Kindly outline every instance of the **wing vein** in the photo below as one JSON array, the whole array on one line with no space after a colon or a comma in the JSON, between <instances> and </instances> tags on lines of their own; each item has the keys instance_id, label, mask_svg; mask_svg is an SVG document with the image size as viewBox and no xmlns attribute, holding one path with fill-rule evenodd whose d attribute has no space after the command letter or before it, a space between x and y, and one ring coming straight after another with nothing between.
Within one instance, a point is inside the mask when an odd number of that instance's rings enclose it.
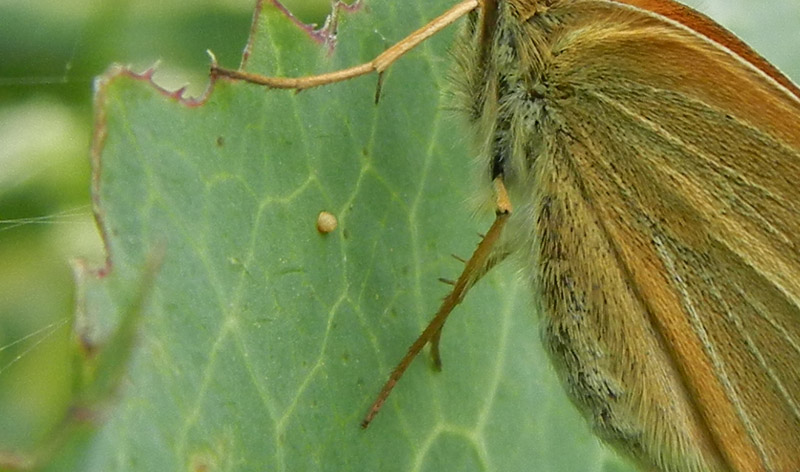
<instances>
[{"instance_id":1,"label":"wing vein","mask_svg":"<svg viewBox=\"0 0 800 472\"><path fill-rule=\"evenodd\" d=\"M678 290L684 311L689 317L690 322L695 333L701 339L701 345L711 361L716 376L723 388L730 403L735 409L738 416L753 442L763 463L769 465L770 461L765 446L751 417L743 407L744 404L732 382L726 364L715 348L715 344L711 340L708 331L696 308L685 280L677 269L674 258L670 253L660 235L656 234L652 239L657 252L669 274L674 286Z\"/></svg>"},{"instance_id":2,"label":"wing vein","mask_svg":"<svg viewBox=\"0 0 800 472\"><path fill-rule=\"evenodd\" d=\"M722 175L735 180L738 176L740 181L754 189L760 191L763 196L774 199L772 193L756 184L745 180L737 173L728 167L719 164L700 150L671 133L651 120L637 113L618 101L604 94L589 90L589 94L627 116L635 123L642 126L681 149L685 149L693 155L702 159ZM719 242L725 245L733 254L737 254L744 262L761 276L770 281L800 311L800 301L791 290L776 277L776 273L784 274L792 273L792 269L786 266L779 258L773 257L769 260L779 265L779 270L775 271L776 267L768 267L759 264L752 258L753 254L741 251L733 245L731 240L718 238ZM789 236L763 217L761 213L747 201L734 192L737 203L749 209L748 216L756 219L762 228L767 228L770 234L779 237L788 247L795 247L794 243ZM729 229L730 233L751 238L749 230L728 217L725 223L736 226ZM668 167L664 167L664 172L682 180L680 173ZM624 189L624 183L618 179L614 179L620 189ZM773 204L781 206L780 202L774 201Z\"/></svg>"},{"instance_id":3,"label":"wing vein","mask_svg":"<svg viewBox=\"0 0 800 472\"><path fill-rule=\"evenodd\" d=\"M725 176L732 181L737 181L766 198L770 198L775 205L783 205L783 201L778 201L770 190L748 179L730 166L724 165L672 133L652 120L638 113L616 100L596 90L585 90L589 94L627 116L636 124L642 126L678 148L687 150L691 155L700 158L719 174ZM793 245L793 240L786 234L767 220L746 200L733 193L736 198L736 202L748 208L750 215L758 218L762 226L769 229L770 233L782 239L785 244ZM782 142L776 141L788 153L794 152Z\"/></svg>"},{"instance_id":4,"label":"wing vein","mask_svg":"<svg viewBox=\"0 0 800 472\"><path fill-rule=\"evenodd\" d=\"M745 330L743 325L737 322L736 327L740 334L748 340L747 346L752 348L753 354L757 356L759 362L774 383L786 403L790 408L795 417L800 421L800 406L792 397L789 391L782 380L777 375L774 369L770 367L765 358ZM735 288L740 296L745 300L753 307L753 311L770 324L775 331L780 333L783 338L789 343L796 352L800 353L800 346L794 338L788 333L784 327L779 324L770 316L763 316L766 314L759 309L758 303L740 286L736 284Z\"/></svg>"}]
</instances>

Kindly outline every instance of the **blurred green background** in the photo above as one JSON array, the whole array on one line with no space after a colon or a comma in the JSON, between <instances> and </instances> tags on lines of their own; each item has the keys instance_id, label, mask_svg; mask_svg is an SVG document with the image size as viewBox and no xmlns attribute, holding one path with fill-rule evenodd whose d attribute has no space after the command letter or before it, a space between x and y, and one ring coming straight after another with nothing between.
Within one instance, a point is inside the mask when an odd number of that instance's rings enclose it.
<instances>
[{"instance_id":1,"label":"blurred green background","mask_svg":"<svg viewBox=\"0 0 800 472\"><path fill-rule=\"evenodd\" d=\"M91 213L89 189L89 147L92 131L92 81L112 63L130 64L137 72L159 63L155 81L172 90L188 83L188 94L199 95L207 86L208 48L214 51L222 65L236 67L246 41L255 0L1 0L0 5L0 451L30 450L61 417L71 390L71 359L68 352L74 293L70 261L80 257L99 265L104 255ZM796 81L800 78L800 3L795 0L772 0L756 5L747 0L708 0L691 3L736 32ZM322 23L331 0L283 0L284 4L306 22Z\"/></svg>"}]
</instances>

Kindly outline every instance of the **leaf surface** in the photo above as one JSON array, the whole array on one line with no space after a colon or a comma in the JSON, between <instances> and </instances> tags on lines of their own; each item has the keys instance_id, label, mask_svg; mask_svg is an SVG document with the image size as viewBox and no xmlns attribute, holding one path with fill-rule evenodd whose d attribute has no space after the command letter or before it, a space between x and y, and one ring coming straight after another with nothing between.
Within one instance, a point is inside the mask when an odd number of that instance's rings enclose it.
<instances>
[{"instance_id":1,"label":"leaf surface","mask_svg":"<svg viewBox=\"0 0 800 472\"><path fill-rule=\"evenodd\" d=\"M433 314L448 289L437 277L456 278L462 265L449 255L469 256L493 215L473 216L467 201L474 195L475 168L467 134L446 96L450 59L447 54L457 26L444 31L404 57L386 73L381 101L374 104L375 75L296 94L219 79L204 99L193 103L157 89L145 78L117 68L99 82L94 198L111 259L108 276L87 284L83 301L92 336L100 342L113 331L127 300L140 280L154 254L161 254L129 364L98 433L55 461L54 471L68 462L76 471L239 470L273 471L358 470L402 471L631 470L599 443L567 400L540 345L531 295L512 264L505 264L477 285L447 323L442 340L444 371L435 373L424 355L414 362L368 431L358 424L391 370ZM292 76L335 70L370 59L450 6L449 1L415 0L397 2L373 0L352 11L340 9L337 46L331 50L295 24L270 1L264 1L254 27L246 70L273 75ZM339 228L324 236L314 228L318 212L325 210L337 215Z\"/></svg>"}]
</instances>

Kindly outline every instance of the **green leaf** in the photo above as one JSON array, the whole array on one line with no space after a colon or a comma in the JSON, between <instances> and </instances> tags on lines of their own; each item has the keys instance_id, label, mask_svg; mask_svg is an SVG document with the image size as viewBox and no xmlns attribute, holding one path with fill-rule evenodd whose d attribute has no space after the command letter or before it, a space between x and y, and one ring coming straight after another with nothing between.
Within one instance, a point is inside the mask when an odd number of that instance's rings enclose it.
<instances>
[{"instance_id":1,"label":"green leaf","mask_svg":"<svg viewBox=\"0 0 800 472\"><path fill-rule=\"evenodd\" d=\"M492 220L490 213L473 218L467 201L475 194L473 156L465 130L447 98L450 47L457 26L440 33L391 67L385 77L381 102L374 104L375 75L296 94L218 80L203 101L191 102L158 90L146 77L115 68L98 83L98 116L93 189L98 218L107 240L110 262L108 274L84 288L89 344L113 340L128 306L140 291L155 254L163 253L140 321L131 361L117 366L126 369L96 434L79 436L50 466L52 470L115 471L191 470L362 470L399 471L632 470L597 442L565 396L540 345L531 293L510 262L478 284L448 322L442 337L443 372L435 373L423 355L414 362L368 431L358 424L391 370L428 321L448 289L437 277L456 278L462 267L450 254L469 255ZM318 43L267 0L261 4L246 70L280 76L294 76L338 69L367 61L449 7L445 0L371 1L351 11L339 11L338 44L332 49ZM340 227L326 236L317 232L314 222L322 209L337 215Z\"/></svg>"}]
</instances>

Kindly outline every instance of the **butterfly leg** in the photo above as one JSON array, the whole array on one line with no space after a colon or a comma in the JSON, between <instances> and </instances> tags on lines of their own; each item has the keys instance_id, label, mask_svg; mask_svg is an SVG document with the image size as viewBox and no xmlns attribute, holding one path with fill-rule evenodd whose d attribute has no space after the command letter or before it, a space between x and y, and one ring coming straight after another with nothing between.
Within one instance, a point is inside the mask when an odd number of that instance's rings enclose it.
<instances>
[{"instance_id":1,"label":"butterfly leg","mask_svg":"<svg viewBox=\"0 0 800 472\"><path fill-rule=\"evenodd\" d=\"M387 68L403 55L480 5L478 0L463 0L441 15L386 50L371 61L342 70L317 75L302 77L270 77L239 70L232 70L219 67L212 53L211 77L226 77L266 86L272 88L301 90L338 82L375 72L379 74L378 88L376 92L376 102L379 96L382 74Z\"/></svg>"},{"instance_id":2,"label":"butterfly leg","mask_svg":"<svg viewBox=\"0 0 800 472\"><path fill-rule=\"evenodd\" d=\"M439 347L442 326L451 312L463 299L469 289L492 267L502 260L502 256L498 258L494 251L495 245L500 238L503 228L511 214L511 205L501 176L495 179L496 209L496 219L466 264L453 289L443 301L437 313L422 333L410 347L406 354L393 371L364 418L361 423L362 428L366 428L379 411L392 390L413 360L427 343L431 343L434 363L440 366Z\"/></svg>"},{"instance_id":3,"label":"butterfly leg","mask_svg":"<svg viewBox=\"0 0 800 472\"><path fill-rule=\"evenodd\" d=\"M493 268L504 260L509 254L509 252L500 252L491 255L486 261L483 267L479 267L474 274L470 277L468 285L462 289L465 295L469 290L474 285L486 274L490 272ZM431 356L434 367L437 371L441 371L442 365L439 347L441 334L444 322L434 334L429 341L431 348ZM457 282L453 282L454 290L456 290ZM466 272L466 266L462 274ZM449 309L454 309L454 306Z\"/></svg>"}]
</instances>

